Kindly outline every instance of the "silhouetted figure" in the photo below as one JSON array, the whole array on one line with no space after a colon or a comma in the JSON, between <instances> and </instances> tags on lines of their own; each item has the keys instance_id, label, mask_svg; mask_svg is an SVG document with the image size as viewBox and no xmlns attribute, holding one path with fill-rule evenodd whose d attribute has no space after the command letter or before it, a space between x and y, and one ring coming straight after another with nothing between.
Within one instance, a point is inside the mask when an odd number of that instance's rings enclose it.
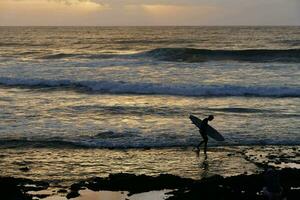
<instances>
[{"instance_id":1,"label":"silhouetted figure","mask_svg":"<svg viewBox=\"0 0 300 200\"><path fill-rule=\"evenodd\" d=\"M198 151L200 151L200 147L204 142L204 152L206 156L207 154L206 155L207 147L208 137L206 131L206 130L208 126L208 121L212 121L214 118L214 116L213 115L209 115L208 117L202 120L201 125L199 131L199 132L201 135L203 139L204 140L200 142L197 146Z\"/></svg>"}]
</instances>

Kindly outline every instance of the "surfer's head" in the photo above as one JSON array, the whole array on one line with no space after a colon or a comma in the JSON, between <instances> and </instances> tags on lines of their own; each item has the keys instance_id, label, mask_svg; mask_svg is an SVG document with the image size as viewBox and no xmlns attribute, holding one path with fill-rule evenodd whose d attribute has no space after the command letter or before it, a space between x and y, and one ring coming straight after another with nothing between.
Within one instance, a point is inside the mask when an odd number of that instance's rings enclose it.
<instances>
[{"instance_id":1,"label":"surfer's head","mask_svg":"<svg viewBox=\"0 0 300 200\"><path fill-rule=\"evenodd\" d=\"M211 121L215 118L214 117L213 115L209 115L208 118L209 121Z\"/></svg>"}]
</instances>

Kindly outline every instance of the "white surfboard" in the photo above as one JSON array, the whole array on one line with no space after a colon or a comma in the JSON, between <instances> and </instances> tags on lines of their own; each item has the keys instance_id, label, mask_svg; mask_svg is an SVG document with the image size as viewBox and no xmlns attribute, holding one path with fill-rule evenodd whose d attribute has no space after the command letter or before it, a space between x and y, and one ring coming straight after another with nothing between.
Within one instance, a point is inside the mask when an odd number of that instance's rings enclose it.
<instances>
[{"instance_id":1,"label":"white surfboard","mask_svg":"<svg viewBox=\"0 0 300 200\"><path fill-rule=\"evenodd\" d=\"M218 131L209 125L208 126L206 130L207 135L217 141L224 141L225 139ZM194 124L200 129L201 124L202 120L197 117L193 115L190 115L189 117L193 124Z\"/></svg>"}]
</instances>

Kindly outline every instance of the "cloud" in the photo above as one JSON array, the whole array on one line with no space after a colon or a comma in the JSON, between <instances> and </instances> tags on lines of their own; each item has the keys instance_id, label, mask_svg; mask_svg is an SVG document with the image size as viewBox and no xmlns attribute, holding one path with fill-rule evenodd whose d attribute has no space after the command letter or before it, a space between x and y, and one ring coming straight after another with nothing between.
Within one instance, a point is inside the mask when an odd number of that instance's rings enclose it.
<instances>
[{"instance_id":1,"label":"cloud","mask_svg":"<svg viewBox=\"0 0 300 200\"><path fill-rule=\"evenodd\" d=\"M71 25L79 23L83 24L85 21L89 20L89 15L94 13L98 13L103 11L109 9L108 5L96 3L90 0L9 0L4 2L0 2L0 25L66 25L70 24Z\"/></svg>"},{"instance_id":2,"label":"cloud","mask_svg":"<svg viewBox=\"0 0 300 200\"><path fill-rule=\"evenodd\" d=\"M123 0L0 0L0 25L300 25L300 0L295 0L218 0Z\"/></svg>"},{"instance_id":3,"label":"cloud","mask_svg":"<svg viewBox=\"0 0 300 200\"><path fill-rule=\"evenodd\" d=\"M46 1L60 3L67 5L82 4L88 3L87 4L95 5L97 4L102 7L107 7L109 6L109 2L105 3L103 1L91 0L48 0Z\"/></svg>"},{"instance_id":4,"label":"cloud","mask_svg":"<svg viewBox=\"0 0 300 200\"><path fill-rule=\"evenodd\" d=\"M146 4L142 5L141 4L141 8L145 10L147 12L152 14L163 15L184 15L190 13L188 12L192 12L189 14L196 12L200 15L205 15L211 12L214 12L220 9L218 7L210 6L194 6L178 5L174 5L154 4Z\"/></svg>"},{"instance_id":5,"label":"cloud","mask_svg":"<svg viewBox=\"0 0 300 200\"><path fill-rule=\"evenodd\" d=\"M103 4L105 3L98 2L91 0L8 0L4 1L0 2L1 7L0 8L13 9L26 9L31 8L32 10L36 10L41 9L50 10L54 8L58 8L59 9L61 8L69 10L70 9L92 10L103 9L108 7L108 4Z\"/></svg>"},{"instance_id":6,"label":"cloud","mask_svg":"<svg viewBox=\"0 0 300 200\"><path fill-rule=\"evenodd\" d=\"M146 21L158 25L174 25L183 24L192 25L196 25L202 22L203 23L210 17L221 11L221 7L211 6L205 6L178 5L154 4L143 4L139 5L129 5L125 6L126 10L131 13L141 13L145 20Z\"/></svg>"}]
</instances>

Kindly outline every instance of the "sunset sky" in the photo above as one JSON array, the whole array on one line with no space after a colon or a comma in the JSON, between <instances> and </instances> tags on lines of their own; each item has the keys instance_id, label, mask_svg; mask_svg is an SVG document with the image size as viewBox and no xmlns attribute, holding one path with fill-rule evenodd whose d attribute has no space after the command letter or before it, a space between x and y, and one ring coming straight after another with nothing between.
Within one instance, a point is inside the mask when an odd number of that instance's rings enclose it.
<instances>
[{"instance_id":1,"label":"sunset sky","mask_svg":"<svg viewBox=\"0 0 300 200\"><path fill-rule=\"evenodd\" d=\"M232 25L300 25L300 0L202 0L0 0L0 26L13 25L50 25L54 26L61 25L84 25L93 26L120 25L124 26L129 25Z\"/></svg>"}]
</instances>

